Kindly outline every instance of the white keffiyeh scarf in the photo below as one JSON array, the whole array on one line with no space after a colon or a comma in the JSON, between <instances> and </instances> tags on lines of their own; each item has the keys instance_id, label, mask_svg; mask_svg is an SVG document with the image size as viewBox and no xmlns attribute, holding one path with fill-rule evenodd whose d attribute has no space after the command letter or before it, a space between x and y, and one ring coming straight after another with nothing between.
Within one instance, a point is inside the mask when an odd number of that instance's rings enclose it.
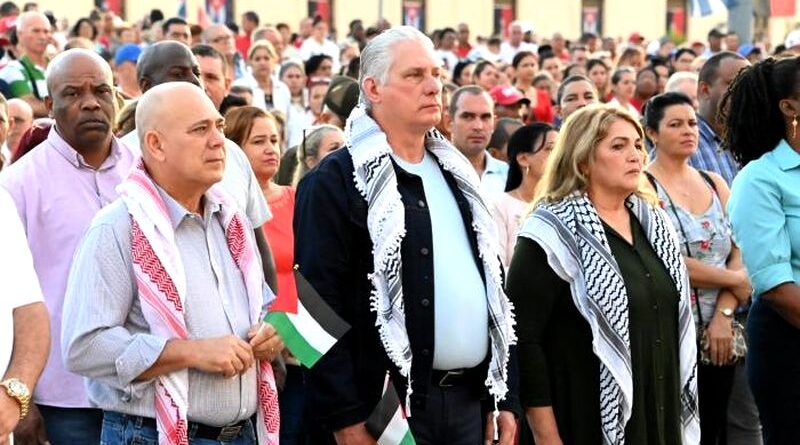
<instances>
[{"instance_id":1,"label":"white keffiyeh scarf","mask_svg":"<svg viewBox=\"0 0 800 445\"><path fill-rule=\"evenodd\" d=\"M625 443L625 427L631 415L633 395L633 383L629 331L628 298L624 282L609 246L602 223L594 207L586 195L577 192L559 202L541 204L524 223L519 234L540 244L547 254L549 264L560 277L569 283L573 302L590 326L593 338L593 349L600 361L600 414L604 444L620 445ZM690 307L688 274L680 253L673 228L663 211L650 205L636 195L632 195L628 200L634 214L642 226L655 252L665 265L680 294L679 310L679 350L681 394L681 415L684 444L698 444L700 437L699 419L697 406L696 351L695 329Z\"/></svg>"},{"instance_id":2,"label":"white keffiyeh scarf","mask_svg":"<svg viewBox=\"0 0 800 445\"><path fill-rule=\"evenodd\" d=\"M367 226L373 246L374 272L369 277L372 284L371 309L377 313L377 323L382 343L389 357L408 380L406 410L410 406L412 353L406 328L403 297L401 243L406 233L404 208L391 158L392 151L385 134L360 105L351 114L347 122L346 131L349 151L353 160L355 185L368 204ZM491 359L485 384L497 402L505 397L507 390L507 368L510 345L516 341L512 308L502 288L501 267L496 248L496 229L492 218L479 192L477 175L468 162L437 130L433 129L426 134L425 146L437 159L442 168L451 174L469 203L473 219L472 228L477 237L479 254L485 275L491 349Z\"/></svg>"}]
</instances>

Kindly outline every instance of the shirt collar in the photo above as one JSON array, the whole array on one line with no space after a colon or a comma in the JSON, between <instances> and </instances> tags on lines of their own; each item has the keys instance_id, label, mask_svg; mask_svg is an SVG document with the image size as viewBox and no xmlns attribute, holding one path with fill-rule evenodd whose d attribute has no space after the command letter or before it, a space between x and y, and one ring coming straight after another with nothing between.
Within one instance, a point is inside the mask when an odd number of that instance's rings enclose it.
<instances>
[{"instance_id":1,"label":"shirt collar","mask_svg":"<svg viewBox=\"0 0 800 445\"><path fill-rule=\"evenodd\" d=\"M485 156L486 162L484 173L484 175L489 174L502 174L504 170L504 162L495 158L486 152Z\"/></svg>"},{"instance_id":2,"label":"shirt collar","mask_svg":"<svg viewBox=\"0 0 800 445\"><path fill-rule=\"evenodd\" d=\"M216 201L207 193L203 195L204 207L204 215L201 217L189 211L172 197L162 188L157 184L155 184L156 188L164 202L169 214L170 221L174 230L176 230L182 221L187 217L194 215L198 216L202 220L207 221L209 216L213 215L217 212L221 210L221 203Z\"/></svg>"},{"instance_id":3,"label":"shirt collar","mask_svg":"<svg viewBox=\"0 0 800 445\"><path fill-rule=\"evenodd\" d=\"M772 152L773 156L778 165L782 170L786 171L800 166L800 155L789 145L784 138L780 142Z\"/></svg>"},{"instance_id":4,"label":"shirt collar","mask_svg":"<svg viewBox=\"0 0 800 445\"><path fill-rule=\"evenodd\" d=\"M53 124L48 134L47 141L57 152L76 168L88 168L93 169L75 149L61 137L57 130L57 124ZM97 170L100 171L114 167L121 156L121 152L117 138L112 135L112 141L111 150L108 156Z\"/></svg>"},{"instance_id":5,"label":"shirt collar","mask_svg":"<svg viewBox=\"0 0 800 445\"><path fill-rule=\"evenodd\" d=\"M705 119L698 115L698 120L700 133L706 137L710 136L713 140L717 142L721 142L721 139L713 128Z\"/></svg>"}]
</instances>

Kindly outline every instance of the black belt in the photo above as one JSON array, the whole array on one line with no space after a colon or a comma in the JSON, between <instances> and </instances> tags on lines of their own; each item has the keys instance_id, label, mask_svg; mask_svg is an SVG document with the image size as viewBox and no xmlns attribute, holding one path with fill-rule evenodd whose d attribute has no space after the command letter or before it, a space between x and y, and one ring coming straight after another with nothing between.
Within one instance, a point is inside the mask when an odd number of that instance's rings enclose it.
<instances>
[{"instance_id":1,"label":"black belt","mask_svg":"<svg viewBox=\"0 0 800 445\"><path fill-rule=\"evenodd\" d=\"M460 386L467 386L474 381L472 369L458 369L456 370L450 370L446 371L442 370L432 370L431 377L432 385L444 388Z\"/></svg>"},{"instance_id":2,"label":"black belt","mask_svg":"<svg viewBox=\"0 0 800 445\"><path fill-rule=\"evenodd\" d=\"M189 434L194 430L194 438L204 439L223 442L227 441L231 441L239 437L249 422L249 419L245 419L236 424L219 427L215 427L189 421L188 430ZM157 430L157 424L155 419L142 417L142 425Z\"/></svg>"}]
</instances>

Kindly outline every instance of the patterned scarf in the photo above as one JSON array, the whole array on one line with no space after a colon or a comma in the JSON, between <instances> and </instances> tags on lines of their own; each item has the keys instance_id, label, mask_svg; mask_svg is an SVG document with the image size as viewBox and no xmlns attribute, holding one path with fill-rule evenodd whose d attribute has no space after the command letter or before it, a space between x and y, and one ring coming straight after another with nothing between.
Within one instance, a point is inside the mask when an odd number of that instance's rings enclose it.
<instances>
[{"instance_id":1,"label":"patterned scarf","mask_svg":"<svg viewBox=\"0 0 800 445\"><path fill-rule=\"evenodd\" d=\"M560 277L569 283L573 301L579 311L589 324L593 334L593 349L600 360L600 414L604 444L617 445L625 443L625 427L631 415L633 395L633 383L629 333L628 297L623 279L609 246L601 220L587 196L577 192L559 202L541 204L525 222L518 235L540 243L547 254L549 264ZM674 230L663 211L650 205L633 194L628 200L634 214L642 226L656 254L664 262L680 294L679 307L679 350L681 393L681 415L684 444L698 444L700 439L699 418L697 409L696 352L695 330L689 302L689 288L688 275L680 254Z\"/></svg>"},{"instance_id":2,"label":"patterned scarf","mask_svg":"<svg viewBox=\"0 0 800 445\"><path fill-rule=\"evenodd\" d=\"M118 190L131 216L133 267L143 313L153 334L166 338L189 339L184 317L184 306L187 293L186 277L167 208L141 160ZM257 251L254 243L247 235L249 224L224 192L214 185L205 196L221 204L221 217L229 250L244 279L249 304L251 324L259 321L263 302L263 275L255 255ZM188 370L185 369L157 377L155 384L155 410L160 445L188 445ZM258 421L256 427L260 444L278 444L279 418L277 391L271 364L262 360L258 365Z\"/></svg>"},{"instance_id":3,"label":"patterned scarf","mask_svg":"<svg viewBox=\"0 0 800 445\"><path fill-rule=\"evenodd\" d=\"M353 160L355 185L368 204L367 226L373 246L374 272L369 277L372 284L371 309L377 313L377 323L382 344L390 358L408 380L406 411L410 406L412 353L406 328L403 297L401 244L405 234L405 211L397 185L397 180L391 158L392 151L385 134L374 120L367 114L361 105L350 114L346 129L348 148ZM425 146L437 159L442 168L452 174L459 188L469 203L473 219L472 229L477 236L478 248L485 276L491 347L491 361L485 383L496 402L505 398L509 347L516 342L512 307L503 290L500 261L495 246L497 238L494 222L478 190L479 179L465 158L437 130L433 129L426 134Z\"/></svg>"}]
</instances>

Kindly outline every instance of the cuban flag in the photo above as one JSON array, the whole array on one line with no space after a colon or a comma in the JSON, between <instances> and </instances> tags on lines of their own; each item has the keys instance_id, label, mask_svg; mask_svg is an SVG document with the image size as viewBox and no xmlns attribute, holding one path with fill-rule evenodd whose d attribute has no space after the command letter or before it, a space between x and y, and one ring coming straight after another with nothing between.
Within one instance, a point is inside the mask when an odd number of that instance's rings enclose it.
<instances>
[{"instance_id":1,"label":"cuban flag","mask_svg":"<svg viewBox=\"0 0 800 445\"><path fill-rule=\"evenodd\" d=\"M694 16L706 16L715 14L725 12L736 4L736 0L691 0L691 14Z\"/></svg>"}]
</instances>

